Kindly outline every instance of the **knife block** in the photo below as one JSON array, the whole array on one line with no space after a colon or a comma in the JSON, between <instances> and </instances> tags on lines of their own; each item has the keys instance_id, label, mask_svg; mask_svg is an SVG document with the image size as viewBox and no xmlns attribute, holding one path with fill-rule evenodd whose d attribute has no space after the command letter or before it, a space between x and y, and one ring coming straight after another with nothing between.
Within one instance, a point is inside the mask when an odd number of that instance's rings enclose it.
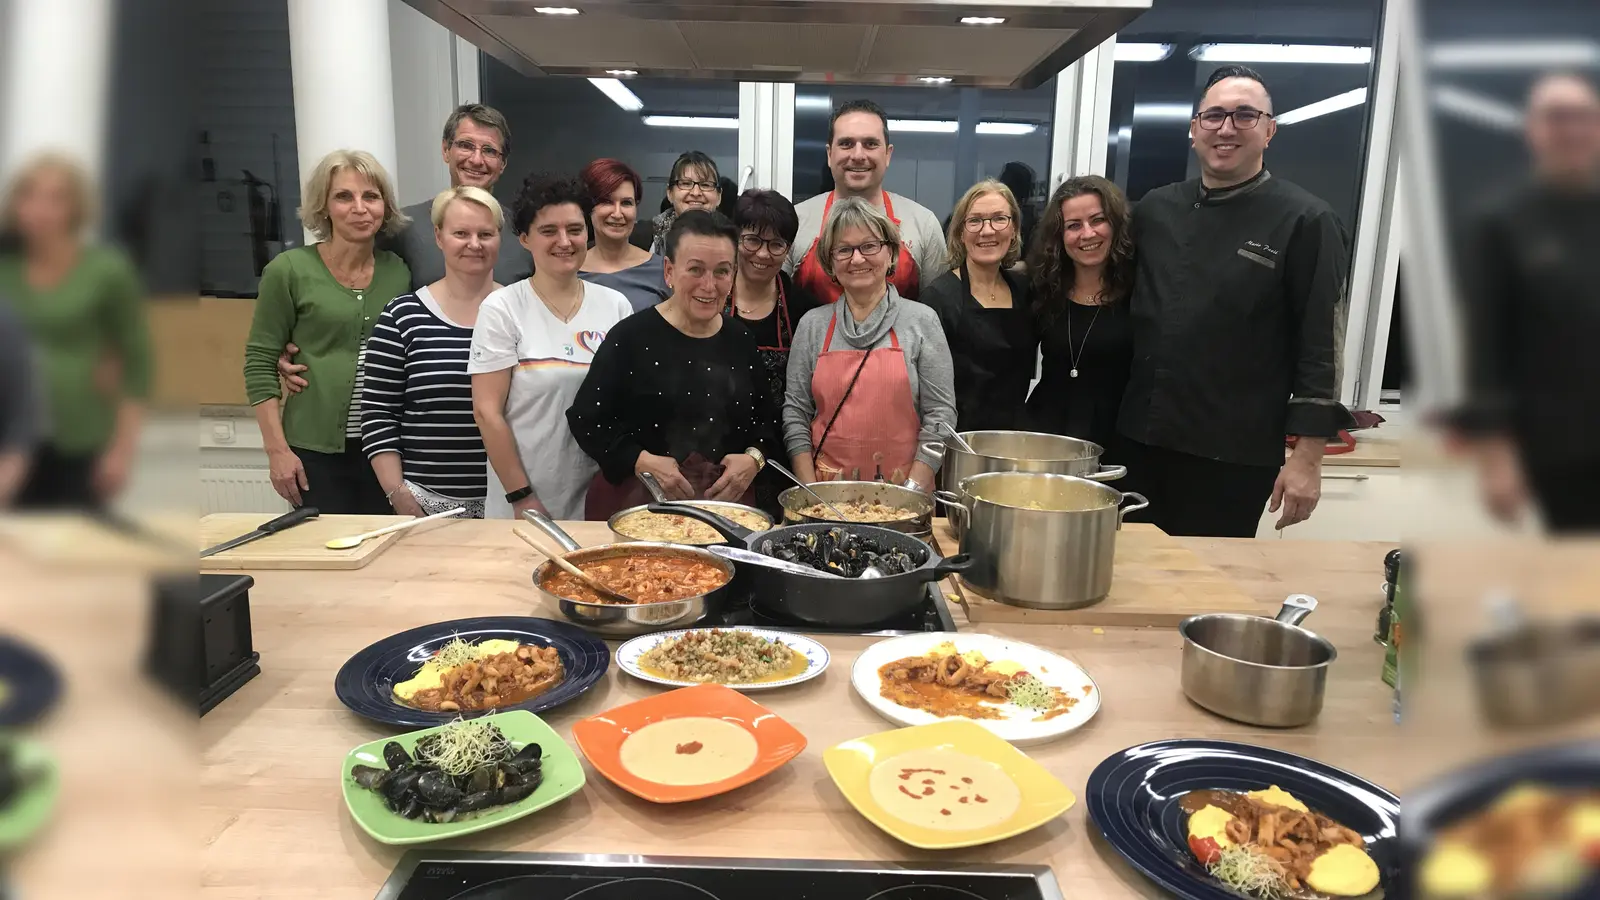
<instances>
[{"instance_id":1,"label":"knife block","mask_svg":"<svg viewBox=\"0 0 1600 900\"><path fill-rule=\"evenodd\" d=\"M199 715L205 714L260 672L259 653L253 650L248 592L254 581L249 575L205 575L163 579L154 582L153 607L145 659L145 672L187 704L198 701Z\"/></svg>"}]
</instances>

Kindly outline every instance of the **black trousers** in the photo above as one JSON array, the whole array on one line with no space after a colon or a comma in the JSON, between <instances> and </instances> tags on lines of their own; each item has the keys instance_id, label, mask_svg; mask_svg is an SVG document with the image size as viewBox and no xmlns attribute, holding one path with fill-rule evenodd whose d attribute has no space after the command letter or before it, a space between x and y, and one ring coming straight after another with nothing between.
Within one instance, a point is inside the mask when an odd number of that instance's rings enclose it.
<instances>
[{"instance_id":1,"label":"black trousers","mask_svg":"<svg viewBox=\"0 0 1600 900\"><path fill-rule=\"evenodd\" d=\"M1529 488L1540 508L1547 528L1552 534L1569 535L1600 533L1600 459L1558 464L1525 463L1524 469Z\"/></svg>"},{"instance_id":2,"label":"black trousers","mask_svg":"<svg viewBox=\"0 0 1600 900\"><path fill-rule=\"evenodd\" d=\"M29 470L14 502L15 509L26 510L94 511L103 508L103 502L95 490L93 479L99 456L95 454L66 454L47 444L35 451Z\"/></svg>"},{"instance_id":3,"label":"black trousers","mask_svg":"<svg viewBox=\"0 0 1600 900\"><path fill-rule=\"evenodd\" d=\"M1107 458L1128 467L1128 476L1111 484L1115 489L1143 494L1151 503L1147 509L1127 515L1127 522L1151 522L1170 535L1254 538L1280 469L1276 467L1260 467L1217 461L1124 439L1119 439L1116 456Z\"/></svg>"},{"instance_id":4,"label":"black trousers","mask_svg":"<svg viewBox=\"0 0 1600 900\"><path fill-rule=\"evenodd\" d=\"M293 448L304 468L309 489L301 491L303 505L316 507L323 514L385 515L393 512L384 496L384 492L358 439L348 439L343 453L324 453Z\"/></svg>"}]
</instances>

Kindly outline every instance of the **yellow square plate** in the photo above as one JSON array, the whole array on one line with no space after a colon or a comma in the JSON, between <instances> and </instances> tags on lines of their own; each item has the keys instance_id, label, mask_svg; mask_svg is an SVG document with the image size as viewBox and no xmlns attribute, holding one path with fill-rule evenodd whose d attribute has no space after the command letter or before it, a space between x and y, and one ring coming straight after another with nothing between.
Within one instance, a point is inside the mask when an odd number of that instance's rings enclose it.
<instances>
[{"instance_id":1,"label":"yellow square plate","mask_svg":"<svg viewBox=\"0 0 1600 900\"><path fill-rule=\"evenodd\" d=\"M962 848L999 841L1027 832L1059 816L1076 802L1076 797L1065 785L1021 751L986 729L968 720L953 720L885 732L845 742L824 752L825 767L843 794L863 816L890 835L914 847L933 850ZM1016 787L1020 796L1014 812L1002 821L964 830L926 827L899 817L881 805L870 790L872 772L881 764L914 751L948 751L973 757L996 766Z\"/></svg>"}]
</instances>

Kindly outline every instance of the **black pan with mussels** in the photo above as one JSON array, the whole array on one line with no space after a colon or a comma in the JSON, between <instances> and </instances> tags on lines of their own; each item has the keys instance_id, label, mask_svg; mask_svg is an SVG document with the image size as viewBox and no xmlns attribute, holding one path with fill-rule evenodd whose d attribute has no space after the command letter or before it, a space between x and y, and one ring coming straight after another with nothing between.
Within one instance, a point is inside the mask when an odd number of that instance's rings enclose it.
<instances>
[{"instance_id":1,"label":"black pan with mussels","mask_svg":"<svg viewBox=\"0 0 1600 900\"><path fill-rule=\"evenodd\" d=\"M532 795L542 783L542 747L535 742L516 748L493 723L481 719L457 722L416 742L414 755L395 740L383 746L384 768L355 764L349 774L358 786L378 793L392 812L410 819L441 824L494 807L516 803Z\"/></svg>"},{"instance_id":2,"label":"black pan with mussels","mask_svg":"<svg viewBox=\"0 0 1600 900\"><path fill-rule=\"evenodd\" d=\"M844 527L830 527L823 530L790 531L783 529L779 538L766 537L761 540L758 552L786 561L805 565L849 578L858 578L867 567L875 567L886 576L909 572L927 562L929 554L925 549L887 541L879 537Z\"/></svg>"}]
</instances>

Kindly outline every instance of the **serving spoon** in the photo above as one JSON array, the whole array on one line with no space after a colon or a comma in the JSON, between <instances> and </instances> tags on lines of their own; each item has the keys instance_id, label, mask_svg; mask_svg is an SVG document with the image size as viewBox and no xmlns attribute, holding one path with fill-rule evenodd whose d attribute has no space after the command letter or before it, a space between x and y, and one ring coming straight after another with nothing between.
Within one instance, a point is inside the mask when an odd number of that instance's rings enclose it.
<instances>
[{"instance_id":1,"label":"serving spoon","mask_svg":"<svg viewBox=\"0 0 1600 900\"><path fill-rule=\"evenodd\" d=\"M634 605L634 600L618 593L603 584L565 558L565 549L556 544L542 530L532 533L519 529L513 529L517 536L529 544L562 569L593 590L603 599L613 603Z\"/></svg>"},{"instance_id":2,"label":"serving spoon","mask_svg":"<svg viewBox=\"0 0 1600 900\"><path fill-rule=\"evenodd\" d=\"M967 453L977 455L975 450L971 446L954 427L943 421L942 420L939 424L951 438L953 438L958 447Z\"/></svg>"},{"instance_id":3,"label":"serving spoon","mask_svg":"<svg viewBox=\"0 0 1600 900\"><path fill-rule=\"evenodd\" d=\"M768 458L767 465L773 468L807 493L838 517L839 521L846 523L851 521L846 515L833 504L814 491L810 486L802 481L791 471L779 463Z\"/></svg>"},{"instance_id":4,"label":"serving spoon","mask_svg":"<svg viewBox=\"0 0 1600 900\"><path fill-rule=\"evenodd\" d=\"M415 518L361 534L329 540L325 545L327 549L336 550L351 549L370 539L414 527L433 520L460 515L466 511L464 507L458 507L453 509L420 518Z\"/></svg>"}]
</instances>

